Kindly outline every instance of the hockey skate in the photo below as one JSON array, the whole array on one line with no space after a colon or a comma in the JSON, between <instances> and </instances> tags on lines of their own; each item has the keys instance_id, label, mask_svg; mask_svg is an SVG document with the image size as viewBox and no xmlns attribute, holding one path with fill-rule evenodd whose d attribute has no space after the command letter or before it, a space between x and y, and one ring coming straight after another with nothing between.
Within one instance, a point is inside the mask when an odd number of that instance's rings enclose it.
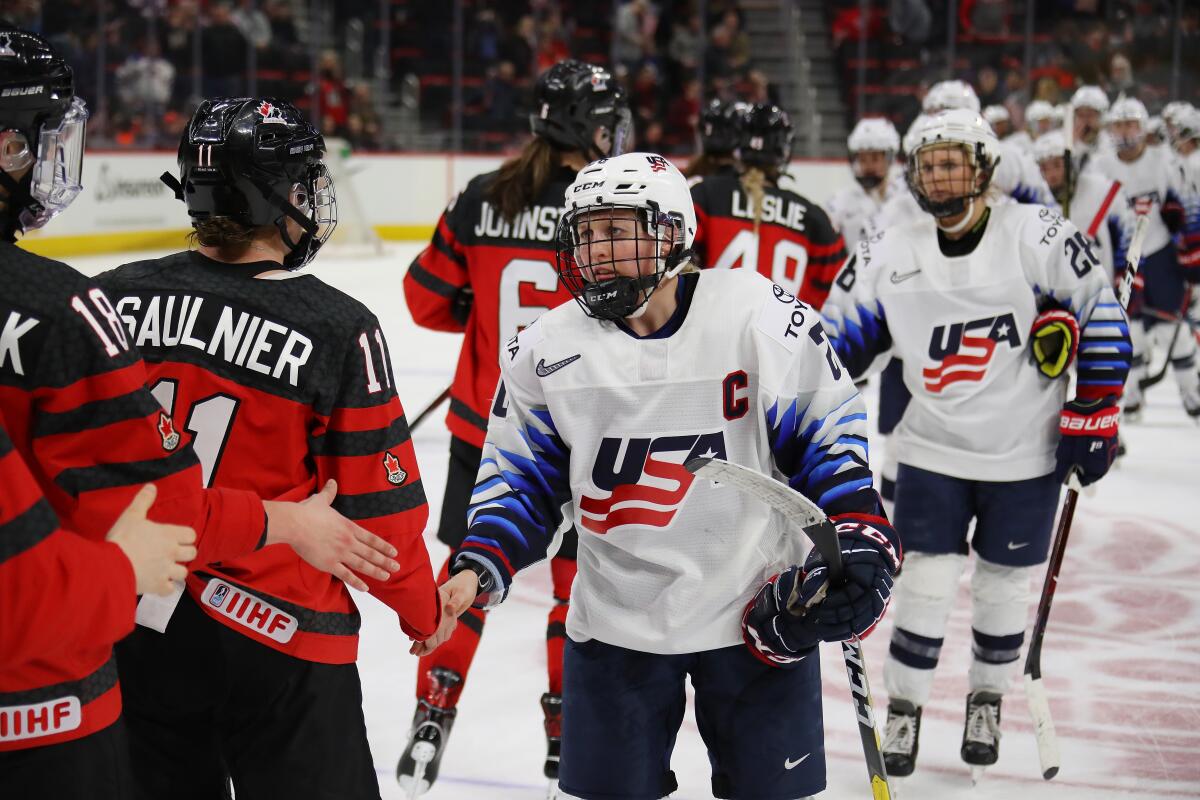
<instances>
[{"instance_id":1,"label":"hockey skate","mask_svg":"<svg viewBox=\"0 0 1200 800\"><path fill-rule=\"evenodd\" d=\"M457 711L447 705L448 696L462 681L461 676L447 668L437 667L429 671L433 688L428 698L420 698L413 720L408 746L398 762L396 773L398 783L410 799L425 794L436 780L440 763Z\"/></svg>"},{"instance_id":2,"label":"hockey skate","mask_svg":"<svg viewBox=\"0 0 1200 800\"><path fill-rule=\"evenodd\" d=\"M918 745L921 715L921 708L915 706L911 702L899 699L892 699L888 706L888 716L883 739L882 751L887 774L892 777L907 777L913 773L918 752Z\"/></svg>"},{"instance_id":3,"label":"hockey skate","mask_svg":"<svg viewBox=\"0 0 1200 800\"><path fill-rule=\"evenodd\" d=\"M961 758L971 766L972 784L978 783L986 767L995 764L997 760L1000 736L1001 702L1001 694L980 689L968 695L966 705L966 718L961 748Z\"/></svg>"},{"instance_id":4,"label":"hockey skate","mask_svg":"<svg viewBox=\"0 0 1200 800\"><path fill-rule=\"evenodd\" d=\"M545 716L544 725L547 742L547 753L544 765L544 776L550 780L550 785L547 796L552 800L557 796L557 783L559 768L561 745L562 719L562 695L547 692L541 696L541 705Z\"/></svg>"}]
</instances>

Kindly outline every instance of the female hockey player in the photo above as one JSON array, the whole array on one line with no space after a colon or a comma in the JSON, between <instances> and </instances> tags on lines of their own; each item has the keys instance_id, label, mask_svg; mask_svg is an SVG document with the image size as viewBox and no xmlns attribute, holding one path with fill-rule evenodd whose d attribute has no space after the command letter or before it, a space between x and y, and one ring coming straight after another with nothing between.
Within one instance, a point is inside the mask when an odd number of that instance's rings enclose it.
<instances>
[{"instance_id":1,"label":"female hockey player","mask_svg":"<svg viewBox=\"0 0 1200 800\"><path fill-rule=\"evenodd\" d=\"M692 185L692 195L698 219L695 247L697 264L710 268L742 267L756 270L806 302L819 307L846 255L842 237L837 233L824 210L797 193L779 186L791 157L793 132L788 114L775 105L762 103L750 107L743 120L737 156L743 168L740 175L724 170Z\"/></svg>"},{"instance_id":2,"label":"female hockey player","mask_svg":"<svg viewBox=\"0 0 1200 800\"><path fill-rule=\"evenodd\" d=\"M661 798L676 788L669 758L684 711L687 675L696 689L697 721L711 757L713 794L721 797L791 800L820 791L825 784L817 645L869 632L884 612L899 555L867 469L865 415L860 397L822 334L816 311L750 270L696 271L690 262L697 220L683 175L661 155L633 153L589 164L570 187L558 237L558 271L576 301L548 312L506 343L466 538L453 559L447 608L473 602L488 608L504 600L515 573L546 556L564 513L579 531L579 568L566 625L561 791L574 798ZM689 456L716 456L766 472L779 469L793 487L821 505L836 522L852 583L829 587L814 553L803 567L790 565L801 533L757 501L693 476L683 466Z\"/></svg>"},{"instance_id":3,"label":"female hockey player","mask_svg":"<svg viewBox=\"0 0 1200 800\"><path fill-rule=\"evenodd\" d=\"M206 484L277 498L303 496L332 478L342 489L334 507L392 544L397 560L390 579L366 581L367 590L394 611L406 636L436 645L449 636L450 619L440 628L440 603L422 534L429 514L411 440L391 374L389 351L375 316L361 303L300 270L312 261L337 224L335 188L323 163L324 138L290 103L269 99L228 98L202 101L179 142L177 196L187 204L197 249L126 265L99 278L148 363L154 395L186 434L201 460ZM238 798L379 798L378 781L366 735L357 660L359 612L344 583L311 568L286 548L267 548L249 555L197 566L187 578L187 590L164 633L142 627L118 646L138 799L221 797L230 779Z\"/></svg>"},{"instance_id":4,"label":"female hockey player","mask_svg":"<svg viewBox=\"0 0 1200 800\"><path fill-rule=\"evenodd\" d=\"M415 323L436 330L466 332L450 394L448 424L451 434L448 474L437 536L453 549L466 535L466 512L479 465L504 342L547 310L571 299L558 284L553 262L554 236L566 189L578 171L591 160L620 153L630 133L630 116L624 92L609 71L571 59L553 66L537 79L530 122L533 136L521 152L496 170L473 179L441 216L430 245L414 261L404 279L405 297ZM474 609L463 617L450 642L420 662L417 681L417 702L409 742L397 766L397 778L415 797L433 783L457 709L457 702L482 635L486 614ZM554 601L546 631L549 690L542 698L547 742L546 777L556 777L560 737L563 628L575 569L575 533L569 530L551 565Z\"/></svg>"},{"instance_id":5,"label":"female hockey player","mask_svg":"<svg viewBox=\"0 0 1200 800\"><path fill-rule=\"evenodd\" d=\"M684 172L691 185L703 178L720 173L737 175L739 167L736 156L744 118L749 106L741 102L713 99L706 107L701 115L699 127L700 152L688 165Z\"/></svg>"},{"instance_id":6,"label":"female hockey player","mask_svg":"<svg viewBox=\"0 0 1200 800\"><path fill-rule=\"evenodd\" d=\"M852 251L860 240L874 233L883 204L894 194L907 191L902 169L895 161L900 148L900 136L890 121L882 118L863 118L856 124L847 141L849 160L855 183L834 194L824 205L833 226L843 237L847 250Z\"/></svg>"},{"instance_id":7,"label":"female hockey player","mask_svg":"<svg viewBox=\"0 0 1200 800\"><path fill-rule=\"evenodd\" d=\"M922 707L928 701L947 621L968 552L967 529L974 518L972 597L973 653L961 755L969 765L989 765L998 758L1000 706L1023 644L1030 572L1046 559L1060 485L1070 469L1086 484L1098 480L1109 468L1116 449L1117 403L1129 365L1128 328L1105 271L1083 234L1049 208L1004 202L990 186L998 144L985 119L965 108L939 113L917 133L909 155L908 182L926 218L886 230L858 245L822 311L838 353L855 380L882 366L893 353L902 358L904 381L913 397L895 433L900 453L894 521L907 557L897 588L895 627L884 672L890 703L883 750L890 776L910 775L915 765ZM1075 398L1067 402L1065 372L1078 346L1078 386ZM1034 365L1028 342L1043 332L1061 345L1034 350L1043 357Z\"/></svg>"}]
</instances>

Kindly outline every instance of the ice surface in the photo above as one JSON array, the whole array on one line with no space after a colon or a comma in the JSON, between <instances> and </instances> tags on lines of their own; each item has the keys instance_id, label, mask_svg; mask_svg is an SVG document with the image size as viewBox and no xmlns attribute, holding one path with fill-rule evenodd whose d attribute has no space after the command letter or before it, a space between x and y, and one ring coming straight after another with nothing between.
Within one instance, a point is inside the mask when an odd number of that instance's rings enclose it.
<instances>
[{"instance_id":1,"label":"ice surface","mask_svg":"<svg viewBox=\"0 0 1200 800\"><path fill-rule=\"evenodd\" d=\"M1149 392L1143 422L1122 427L1129 454L1093 494L1081 496L1043 652L1043 669L1062 746L1062 769L1055 781L1042 781L1019 675L1006 698L1000 761L975 789L958 754L970 651L968 574L964 576L946 640L933 699L924 712L919 766L914 776L897 783L900 798L1154 798L1200 797L1200 522L1200 430L1183 414L1173 382L1168 380ZM546 689L545 628L550 602L550 574L543 564L518 577L511 598L490 616L432 798L544 798L542 714L537 700ZM411 419L450 382L462 337L416 328L403 303L401 280L419 245L390 245L386 257L366 260L319 259L314 274L364 301L382 319L402 400ZM363 617L360 659L366 719L384 800L402 797L392 775L412 716L416 661L391 612L368 595L357 596ZM839 648L823 647L825 724L830 798L871 797ZM446 475L448 436L440 410L413 435L434 521ZM689 711L672 762L681 787L673 798L710 798L708 759ZM882 665L891 626L887 619L865 644L877 710L883 718ZM145 254L68 260L90 275ZM429 532L427 539L436 569L447 551ZM1040 573L1030 591L1034 601L1042 583Z\"/></svg>"}]
</instances>

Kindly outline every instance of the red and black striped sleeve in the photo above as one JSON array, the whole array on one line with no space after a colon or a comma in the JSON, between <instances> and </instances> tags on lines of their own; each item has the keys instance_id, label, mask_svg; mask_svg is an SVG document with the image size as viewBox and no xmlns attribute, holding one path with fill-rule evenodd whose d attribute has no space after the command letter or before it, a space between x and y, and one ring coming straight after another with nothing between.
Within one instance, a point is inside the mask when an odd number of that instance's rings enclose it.
<instances>
[{"instance_id":1,"label":"red and black striped sleeve","mask_svg":"<svg viewBox=\"0 0 1200 800\"><path fill-rule=\"evenodd\" d=\"M158 487L158 499L148 516L155 521L189 526L197 530L198 564L216 561L253 551L264 539L266 520L261 500L250 491L203 489L200 465L192 450L183 444L177 430L145 386L147 371L137 351L130 346L123 326L102 290L83 283L69 301L71 310L57 318L39 360L33 391L33 414L30 424L32 459L43 476L48 498L68 528L98 539L108 530L142 485L151 481Z\"/></svg>"},{"instance_id":2,"label":"red and black striped sleeve","mask_svg":"<svg viewBox=\"0 0 1200 800\"><path fill-rule=\"evenodd\" d=\"M468 263L466 250L460 238L459 218L467 205L465 192L441 214L429 245L413 261L403 280L405 299L414 321L423 327L441 331L460 332L465 331L465 321L456 318L453 312L456 297L460 290L469 284Z\"/></svg>"},{"instance_id":3,"label":"red and black striped sleeve","mask_svg":"<svg viewBox=\"0 0 1200 800\"><path fill-rule=\"evenodd\" d=\"M703 268L710 266L707 262L708 227L709 223L708 208L708 194L707 189L702 179L692 186L690 191L697 220L697 227L693 242L692 248L695 254L694 262L698 268Z\"/></svg>"},{"instance_id":4,"label":"red and black striped sleeve","mask_svg":"<svg viewBox=\"0 0 1200 800\"><path fill-rule=\"evenodd\" d=\"M818 206L810 203L807 210L805 226L806 240L804 245L808 255L808 261L798 298L817 309L822 307L847 256L844 239L835 228L825 211Z\"/></svg>"},{"instance_id":5,"label":"red and black striped sleeve","mask_svg":"<svg viewBox=\"0 0 1200 800\"><path fill-rule=\"evenodd\" d=\"M397 547L400 569L385 582L366 578L370 592L396 612L405 633L413 639L425 639L435 631L440 619L440 604L427 549L422 536L428 517L428 508L408 425L392 380L390 359L377 321L372 320L349 341L356 341L362 332L380 346L369 350L382 360L366 364L367 351L357 346L348 348L331 409L318 417L319 423L310 437L309 450L313 453L319 487L331 478L338 481L338 494L333 505L338 512Z\"/></svg>"},{"instance_id":6,"label":"red and black striped sleeve","mask_svg":"<svg viewBox=\"0 0 1200 800\"><path fill-rule=\"evenodd\" d=\"M108 646L127 635L133 628L136 602L134 573L131 564L116 544L92 541L62 529L49 503L2 428L0 428L0 565L0 669L8 670L35 659L47 659L62 651Z\"/></svg>"}]
</instances>

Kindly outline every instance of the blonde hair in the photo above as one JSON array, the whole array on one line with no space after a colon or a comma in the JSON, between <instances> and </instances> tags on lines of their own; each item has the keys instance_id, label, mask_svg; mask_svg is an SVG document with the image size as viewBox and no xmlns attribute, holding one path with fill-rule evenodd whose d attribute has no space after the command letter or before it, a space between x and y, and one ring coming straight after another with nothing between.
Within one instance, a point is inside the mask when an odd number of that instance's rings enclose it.
<instances>
[{"instance_id":1,"label":"blonde hair","mask_svg":"<svg viewBox=\"0 0 1200 800\"><path fill-rule=\"evenodd\" d=\"M763 203L768 177L762 169L757 167L750 167L745 170L740 177L740 185L751 201L754 218L753 231L757 238L760 228Z\"/></svg>"}]
</instances>

